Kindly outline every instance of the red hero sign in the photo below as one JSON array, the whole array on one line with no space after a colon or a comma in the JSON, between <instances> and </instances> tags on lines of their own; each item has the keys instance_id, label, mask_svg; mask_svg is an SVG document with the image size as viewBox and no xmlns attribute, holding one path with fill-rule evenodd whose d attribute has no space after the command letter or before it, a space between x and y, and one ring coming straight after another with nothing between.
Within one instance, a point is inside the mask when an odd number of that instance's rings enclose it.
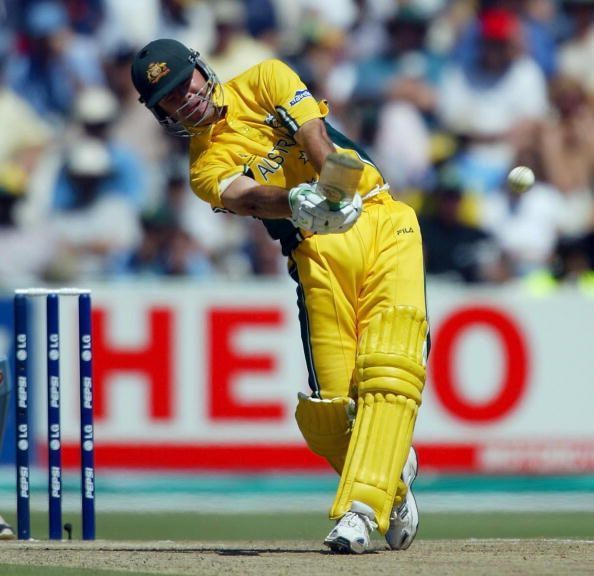
<instances>
[{"instance_id":1,"label":"red hero sign","mask_svg":"<svg viewBox=\"0 0 594 576\"><path fill-rule=\"evenodd\" d=\"M243 353L234 346L234 337L241 331L260 328L279 329L283 323L282 311L278 308L255 309L247 308L212 308L206 314L207 321L208 413L212 420L225 421L258 421L283 420L286 416L286 409L280 400L252 401L241 399L236 392L236 384L243 374L270 376L278 372L278 359L273 352L257 354ZM155 421L165 421L174 419L173 400L175 390L174 353L175 316L173 310L156 307L147 310L148 323L144 344L124 348L114 344L107 331L107 310L97 308L93 313L93 332L95 355L98 360L94 365L95 387L95 414L98 420L108 418L108 385L113 375L130 372L143 374L147 377L150 418Z\"/></svg>"},{"instance_id":2,"label":"red hero sign","mask_svg":"<svg viewBox=\"0 0 594 576\"><path fill-rule=\"evenodd\" d=\"M93 310L93 338L94 356L99 360L94 363L94 414L98 420L106 418L108 407L108 384L114 375L125 373L141 374L147 377L150 418L156 421L167 421L173 418L174 368L172 351L174 328L174 314L169 308L154 307L147 311L147 322L146 341L139 346L125 347L116 346L109 336L107 328L108 323L107 310L100 308Z\"/></svg>"},{"instance_id":3,"label":"red hero sign","mask_svg":"<svg viewBox=\"0 0 594 576\"><path fill-rule=\"evenodd\" d=\"M211 309L208 315L209 334L208 351L210 374L209 381L211 386L209 402L209 413L212 420L243 421L282 420L285 416L285 408L279 401L253 402L242 401L234 391L237 378L243 373L269 375L277 371L277 358L271 354L243 354L233 346L233 337L242 330L261 327L276 328L281 326L283 319L280 309L226 309Z\"/></svg>"},{"instance_id":4,"label":"red hero sign","mask_svg":"<svg viewBox=\"0 0 594 576\"><path fill-rule=\"evenodd\" d=\"M446 317L433 337L429 366L431 370L434 389L442 405L457 419L475 423L496 421L509 414L518 404L526 391L529 368L529 356L524 336L512 317L491 307L475 306L458 309ZM503 349L505 362L501 369L502 377L497 393L486 401L474 402L464 397L455 376L456 345L467 330L472 330L478 326L485 328L493 332L501 343Z\"/></svg>"}]
</instances>

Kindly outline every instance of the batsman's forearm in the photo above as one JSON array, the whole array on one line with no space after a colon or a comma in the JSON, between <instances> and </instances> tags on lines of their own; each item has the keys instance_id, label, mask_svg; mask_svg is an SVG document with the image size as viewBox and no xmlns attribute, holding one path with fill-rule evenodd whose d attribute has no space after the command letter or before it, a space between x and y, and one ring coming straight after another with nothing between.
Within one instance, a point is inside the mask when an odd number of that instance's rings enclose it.
<instances>
[{"instance_id":1,"label":"batsman's forearm","mask_svg":"<svg viewBox=\"0 0 594 576\"><path fill-rule=\"evenodd\" d=\"M334 145L328 135L324 122L317 118L304 123L295 136L297 142L304 150L309 160L314 167L319 175L327 155L336 150Z\"/></svg>"},{"instance_id":2,"label":"batsman's forearm","mask_svg":"<svg viewBox=\"0 0 594 576\"><path fill-rule=\"evenodd\" d=\"M278 219L291 217L291 212L288 201L288 190L277 186L257 185L243 192L240 197L234 201L232 209L236 214L243 215L249 215L260 218L271 219Z\"/></svg>"}]
</instances>

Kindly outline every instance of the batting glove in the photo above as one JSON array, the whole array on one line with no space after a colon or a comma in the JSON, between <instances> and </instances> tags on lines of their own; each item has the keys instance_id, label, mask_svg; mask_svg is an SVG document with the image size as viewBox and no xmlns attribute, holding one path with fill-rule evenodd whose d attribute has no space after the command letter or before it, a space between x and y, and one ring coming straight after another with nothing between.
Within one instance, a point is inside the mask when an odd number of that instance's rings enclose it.
<instances>
[{"instance_id":1,"label":"batting glove","mask_svg":"<svg viewBox=\"0 0 594 576\"><path fill-rule=\"evenodd\" d=\"M362 213L362 200L360 195L356 193L351 201L343 202L339 209L331 209L329 204L325 198L317 192L315 183L302 183L290 190L288 196L290 206L292 214L291 221L298 227L318 234L341 233L350 229Z\"/></svg>"}]
</instances>

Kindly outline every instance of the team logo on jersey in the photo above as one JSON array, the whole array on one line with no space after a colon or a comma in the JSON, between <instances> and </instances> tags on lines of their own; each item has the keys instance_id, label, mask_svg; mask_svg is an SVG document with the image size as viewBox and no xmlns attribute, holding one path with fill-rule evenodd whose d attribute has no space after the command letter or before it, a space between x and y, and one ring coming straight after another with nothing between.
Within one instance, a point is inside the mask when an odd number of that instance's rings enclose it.
<instances>
[{"instance_id":1,"label":"team logo on jersey","mask_svg":"<svg viewBox=\"0 0 594 576\"><path fill-rule=\"evenodd\" d=\"M159 63L155 62L151 62L147 68L147 77L148 81L152 84L156 84L161 78L170 73L170 69L164 61Z\"/></svg>"},{"instance_id":2,"label":"team logo on jersey","mask_svg":"<svg viewBox=\"0 0 594 576\"><path fill-rule=\"evenodd\" d=\"M307 97L311 97L312 96L309 90L305 89L301 90L297 90L293 98L289 103L290 106L294 106L302 100Z\"/></svg>"},{"instance_id":3,"label":"team logo on jersey","mask_svg":"<svg viewBox=\"0 0 594 576\"><path fill-rule=\"evenodd\" d=\"M275 173L281 168L291 151L291 149L297 145L295 140L290 137L285 137L277 140L272 149L267 154L264 158L260 158L256 166L264 181L268 181L269 175L273 175Z\"/></svg>"}]
</instances>

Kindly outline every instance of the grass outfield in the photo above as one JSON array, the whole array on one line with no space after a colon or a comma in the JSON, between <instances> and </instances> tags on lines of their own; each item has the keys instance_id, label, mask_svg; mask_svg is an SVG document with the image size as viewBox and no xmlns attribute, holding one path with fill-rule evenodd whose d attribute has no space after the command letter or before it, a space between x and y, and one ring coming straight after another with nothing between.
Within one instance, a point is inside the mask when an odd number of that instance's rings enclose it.
<instances>
[{"instance_id":1,"label":"grass outfield","mask_svg":"<svg viewBox=\"0 0 594 576\"><path fill-rule=\"evenodd\" d=\"M4 576L40 576L41 573L44 576L121 576L125 575L130 576L155 576L155 572L146 572L128 571L124 572L120 570L117 571L111 570L85 569L80 567L72 568L65 567L31 566L19 566L11 564L2 564L0 561L0 573Z\"/></svg>"},{"instance_id":2,"label":"grass outfield","mask_svg":"<svg viewBox=\"0 0 594 576\"><path fill-rule=\"evenodd\" d=\"M212 541L239 540L321 540L331 528L332 523L322 515L315 513L243 514L153 513L103 513L97 513L97 538L104 540L174 540ZM594 512L559 512L555 513L535 512L511 513L507 512L471 513L422 513L418 539L516 538L571 538L594 539ZM48 530L46 514L32 512L32 536L37 539L47 539ZM63 521L73 523L73 539L80 539L80 518L77 514L64 514ZM5 514L7 520L15 525L15 515Z\"/></svg>"}]
</instances>

